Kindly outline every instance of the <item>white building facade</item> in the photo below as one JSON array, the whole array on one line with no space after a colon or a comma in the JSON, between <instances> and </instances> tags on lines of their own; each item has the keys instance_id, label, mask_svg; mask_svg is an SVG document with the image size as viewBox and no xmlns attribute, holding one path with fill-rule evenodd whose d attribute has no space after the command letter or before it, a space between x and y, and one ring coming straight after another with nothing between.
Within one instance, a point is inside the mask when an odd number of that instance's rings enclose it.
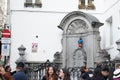
<instances>
[{"instance_id":1,"label":"white building facade","mask_svg":"<svg viewBox=\"0 0 120 80\"><path fill-rule=\"evenodd\" d=\"M2 55L2 39L1 41L2 36L2 32L5 27L5 26L7 19L7 0L0 0L0 53L1 51L0 55ZM4 56L0 59L4 60Z\"/></svg>"},{"instance_id":2,"label":"white building facade","mask_svg":"<svg viewBox=\"0 0 120 80\"><path fill-rule=\"evenodd\" d=\"M119 24L120 20L120 10L119 6L120 4L120 0L113 0L115 1L109 0L105 0L104 5L105 5L105 9L103 13L102 14L101 19L100 17L101 22L105 23L104 24L103 28L102 26L100 31L101 33L101 47L102 49L106 49L111 56L111 59L114 59L117 54L118 54L116 41L120 38L119 36L120 34L120 22Z\"/></svg>"},{"instance_id":3,"label":"white building facade","mask_svg":"<svg viewBox=\"0 0 120 80\"><path fill-rule=\"evenodd\" d=\"M11 31L11 40L10 59L10 64L14 69L15 67L15 61L19 58L19 54L18 47L20 47L22 43L26 49L25 53L25 57L27 61L41 61L39 62L46 61L48 58L51 62L54 58L54 54L58 51L60 52L62 49L61 41L62 35L62 31L57 27L63 18L69 13L73 11L82 11L86 13L88 13L95 16L96 17L100 20L100 22L104 23L104 27L103 25L100 29L101 39L101 47L102 49L106 49L111 55L112 59L116 56L118 52L117 50L117 46L115 42L119 39L120 31L120 5L120 0L95 0L93 1L95 8L94 10L83 9L79 9L78 7L79 3L79 0L40 0L42 2L39 2L39 0L27 0L29 1L32 1L32 5L31 2L28 2L27 6L26 4L26 0L10 0L10 20L9 24ZM38 1L39 4L37 5L36 6L35 2ZM88 5L87 0L86 0L85 5ZM36 46L35 48L33 47Z\"/></svg>"},{"instance_id":4,"label":"white building facade","mask_svg":"<svg viewBox=\"0 0 120 80\"><path fill-rule=\"evenodd\" d=\"M7 9L6 11L7 7L7 0L1 0L0 3L0 29L2 29L2 26L3 28L6 20L7 14L6 16Z\"/></svg>"}]
</instances>

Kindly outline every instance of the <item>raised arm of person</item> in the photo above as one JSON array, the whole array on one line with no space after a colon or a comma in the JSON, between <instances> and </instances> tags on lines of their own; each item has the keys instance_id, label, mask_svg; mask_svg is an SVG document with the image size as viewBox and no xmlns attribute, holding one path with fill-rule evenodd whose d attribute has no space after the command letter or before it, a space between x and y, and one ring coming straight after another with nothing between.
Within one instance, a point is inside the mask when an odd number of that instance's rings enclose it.
<instances>
[{"instance_id":1,"label":"raised arm of person","mask_svg":"<svg viewBox=\"0 0 120 80\"><path fill-rule=\"evenodd\" d=\"M7 80L14 80L14 79L9 72L6 72L4 68L1 66L0 67L0 74Z\"/></svg>"}]
</instances>

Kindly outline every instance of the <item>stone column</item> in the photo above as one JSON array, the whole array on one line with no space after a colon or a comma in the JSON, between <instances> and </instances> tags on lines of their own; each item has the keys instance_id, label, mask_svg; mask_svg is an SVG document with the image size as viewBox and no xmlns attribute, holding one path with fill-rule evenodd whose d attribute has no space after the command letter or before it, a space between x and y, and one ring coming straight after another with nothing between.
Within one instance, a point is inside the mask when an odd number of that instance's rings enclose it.
<instances>
[{"instance_id":1,"label":"stone column","mask_svg":"<svg viewBox=\"0 0 120 80\"><path fill-rule=\"evenodd\" d=\"M69 57L67 57L66 44L66 35L63 35L63 44L62 42L63 49L62 54L63 58L62 62L63 60L63 66L61 67L68 67L66 66L67 64L67 58Z\"/></svg>"}]
</instances>

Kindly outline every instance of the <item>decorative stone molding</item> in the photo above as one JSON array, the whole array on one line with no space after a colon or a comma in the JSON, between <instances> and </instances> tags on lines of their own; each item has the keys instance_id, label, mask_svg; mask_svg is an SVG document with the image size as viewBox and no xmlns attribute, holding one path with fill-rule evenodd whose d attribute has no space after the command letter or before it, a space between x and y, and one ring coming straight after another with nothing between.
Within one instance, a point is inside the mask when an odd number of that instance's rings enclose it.
<instances>
[{"instance_id":1,"label":"decorative stone molding","mask_svg":"<svg viewBox=\"0 0 120 80\"><path fill-rule=\"evenodd\" d=\"M87 61L86 56L87 58L85 50L81 47L79 47L74 51L73 56L73 63L74 67L86 66L86 59Z\"/></svg>"},{"instance_id":2,"label":"decorative stone molding","mask_svg":"<svg viewBox=\"0 0 120 80\"><path fill-rule=\"evenodd\" d=\"M59 66L60 69L62 66L62 56L60 52L56 52L54 55L54 58L53 62Z\"/></svg>"}]
</instances>

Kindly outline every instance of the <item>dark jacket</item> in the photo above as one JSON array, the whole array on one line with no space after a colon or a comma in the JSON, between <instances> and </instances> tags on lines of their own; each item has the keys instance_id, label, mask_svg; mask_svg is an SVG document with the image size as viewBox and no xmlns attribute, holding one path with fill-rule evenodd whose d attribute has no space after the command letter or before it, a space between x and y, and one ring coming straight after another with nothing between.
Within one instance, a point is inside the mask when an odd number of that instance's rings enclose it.
<instances>
[{"instance_id":1,"label":"dark jacket","mask_svg":"<svg viewBox=\"0 0 120 80\"><path fill-rule=\"evenodd\" d=\"M42 80L46 80L46 78L47 77L43 76Z\"/></svg>"},{"instance_id":2,"label":"dark jacket","mask_svg":"<svg viewBox=\"0 0 120 80\"><path fill-rule=\"evenodd\" d=\"M86 72L84 73L82 73L81 78L84 80L91 80L91 78L90 78L88 73Z\"/></svg>"},{"instance_id":3,"label":"dark jacket","mask_svg":"<svg viewBox=\"0 0 120 80\"><path fill-rule=\"evenodd\" d=\"M14 75L13 73L13 78L16 80L27 80L28 79L26 75L23 71L20 71L16 72Z\"/></svg>"},{"instance_id":4,"label":"dark jacket","mask_svg":"<svg viewBox=\"0 0 120 80\"><path fill-rule=\"evenodd\" d=\"M105 77L101 75L100 75L96 77L93 76L92 80L109 80L108 77Z\"/></svg>"}]
</instances>

